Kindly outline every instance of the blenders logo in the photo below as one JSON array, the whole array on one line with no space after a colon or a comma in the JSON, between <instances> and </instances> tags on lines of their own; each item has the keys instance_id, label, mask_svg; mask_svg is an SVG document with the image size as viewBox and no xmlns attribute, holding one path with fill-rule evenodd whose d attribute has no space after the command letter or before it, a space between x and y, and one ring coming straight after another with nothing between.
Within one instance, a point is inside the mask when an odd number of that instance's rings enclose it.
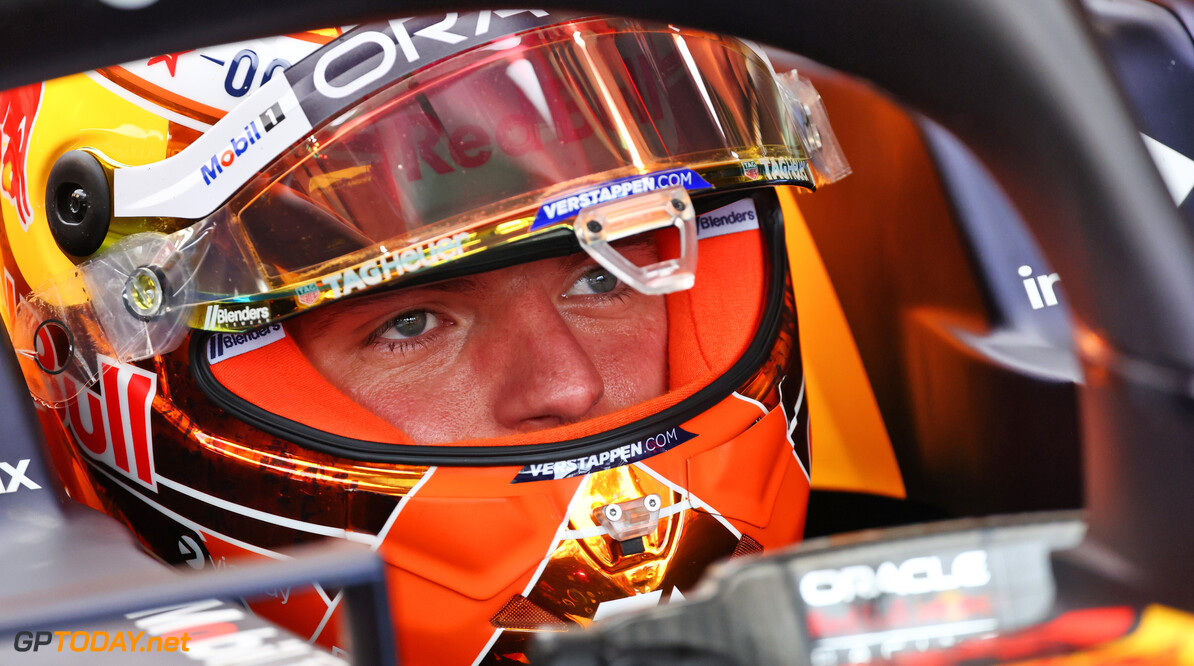
<instances>
[{"instance_id":1,"label":"blenders logo","mask_svg":"<svg viewBox=\"0 0 1194 666\"><path fill-rule=\"evenodd\" d=\"M246 306L235 308L217 304L208 306L203 327L207 330L214 330L220 327L243 329L244 328L252 328L267 322L270 316L270 311L268 307L258 307Z\"/></svg>"},{"instance_id":2,"label":"blenders logo","mask_svg":"<svg viewBox=\"0 0 1194 666\"><path fill-rule=\"evenodd\" d=\"M714 237L732 233L758 229L759 225L757 212L752 199L746 198L701 215L697 216L697 235L699 239Z\"/></svg>"},{"instance_id":3,"label":"blenders logo","mask_svg":"<svg viewBox=\"0 0 1194 666\"><path fill-rule=\"evenodd\" d=\"M531 229L538 229L574 215L583 208L605 202L659 189L681 187L689 190L708 188L712 186L699 175L690 169L675 169L639 176L633 176L611 181L601 186L571 195L548 201L540 207Z\"/></svg>"},{"instance_id":4,"label":"blenders logo","mask_svg":"<svg viewBox=\"0 0 1194 666\"><path fill-rule=\"evenodd\" d=\"M282 324L275 324L243 333L219 333L211 336L206 343L208 364L215 364L253 350L259 349L282 339L286 337Z\"/></svg>"},{"instance_id":5,"label":"blenders logo","mask_svg":"<svg viewBox=\"0 0 1194 666\"><path fill-rule=\"evenodd\" d=\"M229 148L210 157L208 164L201 166L200 171L206 185L210 185L225 169L231 167L239 156L243 155L249 148L257 143L262 137L261 129L258 128L258 121L252 121L242 129L241 133L230 140ZM286 118L278 102L259 115L260 126L268 133Z\"/></svg>"},{"instance_id":6,"label":"blenders logo","mask_svg":"<svg viewBox=\"0 0 1194 666\"><path fill-rule=\"evenodd\" d=\"M511 483L568 478L613 468L633 463L657 455L693 439L696 435L677 426L668 430L630 444L584 457L545 463L530 464L523 467Z\"/></svg>"}]
</instances>

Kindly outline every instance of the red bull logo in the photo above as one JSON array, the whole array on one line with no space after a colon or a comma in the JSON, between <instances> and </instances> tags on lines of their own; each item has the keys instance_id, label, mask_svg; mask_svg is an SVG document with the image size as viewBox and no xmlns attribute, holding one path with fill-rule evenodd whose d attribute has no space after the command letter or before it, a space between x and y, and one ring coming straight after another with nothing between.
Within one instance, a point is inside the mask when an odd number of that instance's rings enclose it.
<instances>
[{"instance_id":1,"label":"red bull logo","mask_svg":"<svg viewBox=\"0 0 1194 666\"><path fill-rule=\"evenodd\" d=\"M28 193L27 168L30 137L41 105L43 85L39 83L0 93L0 194L13 204L23 229L27 230L33 219L33 212Z\"/></svg>"},{"instance_id":2,"label":"red bull logo","mask_svg":"<svg viewBox=\"0 0 1194 666\"><path fill-rule=\"evenodd\" d=\"M137 367L121 363L101 355L99 359L100 375L94 390L86 388L66 406L66 423L85 454L112 470L144 487L156 492L156 477L154 469L152 431L150 425L151 404L156 393L156 375Z\"/></svg>"}]
</instances>

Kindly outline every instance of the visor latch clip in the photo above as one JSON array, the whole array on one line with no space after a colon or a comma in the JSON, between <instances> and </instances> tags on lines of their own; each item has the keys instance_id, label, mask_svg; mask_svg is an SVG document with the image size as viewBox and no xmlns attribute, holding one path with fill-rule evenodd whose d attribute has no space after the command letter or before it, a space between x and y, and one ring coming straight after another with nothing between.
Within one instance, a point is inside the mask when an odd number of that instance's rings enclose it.
<instances>
[{"instance_id":1,"label":"visor latch clip","mask_svg":"<svg viewBox=\"0 0 1194 666\"><path fill-rule=\"evenodd\" d=\"M627 501L605 505L594 510L596 521L606 529L611 538L621 542L651 534L658 526L662 501L659 495L654 493Z\"/></svg>"}]
</instances>

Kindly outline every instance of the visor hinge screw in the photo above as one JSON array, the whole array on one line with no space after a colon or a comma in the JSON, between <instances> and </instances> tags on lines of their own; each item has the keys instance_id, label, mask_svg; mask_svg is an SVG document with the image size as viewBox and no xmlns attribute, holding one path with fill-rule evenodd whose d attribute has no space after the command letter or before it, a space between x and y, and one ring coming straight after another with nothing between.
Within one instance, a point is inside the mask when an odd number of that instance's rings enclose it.
<instances>
[{"instance_id":1,"label":"visor hinge screw","mask_svg":"<svg viewBox=\"0 0 1194 666\"><path fill-rule=\"evenodd\" d=\"M601 223L597 220L590 220L587 224L587 228L590 232L595 234L601 232L603 228Z\"/></svg>"},{"instance_id":2,"label":"visor hinge screw","mask_svg":"<svg viewBox=\"0 0 1194 666\"><path fill-rule=\"evenodd\" d=\"M672 205L677 211L681 212L685 210L687 206L683 200L677 199L672 199Z\"/></svg>"},{"instance_id":3,"label":"visor hinge screw","mask_svg":"<svg viewBox=\"0 0 1194 666\"><path fill-rule=\"evenodd\" d=\"M133 271L126 282L123 297L127 308L134 316L143 321L149 321L161 314L165 301L165 295L164 277L159 270L148 266L142 266Z\"/></svg>"},{"instance_id":4,"label":"visor hinge screw","mask_svg":"<svg viewBox=\"0 0 1194 666\"><path fill-rule=\"evenodd\" d=\"M81 222L84 218L89 207L88 194L82 187L76 189L69 195L68 205L68 209L72 217L77 222Z\"/></svg>"}]
</instances>

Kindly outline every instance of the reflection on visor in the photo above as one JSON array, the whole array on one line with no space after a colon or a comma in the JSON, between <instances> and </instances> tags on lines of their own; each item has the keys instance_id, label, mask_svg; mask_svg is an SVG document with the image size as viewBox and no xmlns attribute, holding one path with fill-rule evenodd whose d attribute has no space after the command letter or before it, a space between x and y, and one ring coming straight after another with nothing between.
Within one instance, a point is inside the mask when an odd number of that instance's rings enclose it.
<instances>
[{"instance_id":1,"label":"reflection on visor","mask_svg":"<svg viewBox=\"0 0 1194 666\"><path fill-rule=\"evenodd\" d=\"M269 276L279 281L373 245L427 237L446 226L467 227L505 213L536 208L547 198L555 204L540 207L533 229L570 218L588 202L576 199L580 185L656 171L671 163L717 164L757 157L804 159L800 142L770 69L747 48L736 42L702 34L643 30L614 32L610 21L591 21L545 29L506 40L433 67L332 121L268 170L269 189L257 188L229 204ZM709 187L708 183L690 169L660 174L660 186ZM302 235L304 251L294 252L295 233Z\"/></svg>"}]
</instances>

